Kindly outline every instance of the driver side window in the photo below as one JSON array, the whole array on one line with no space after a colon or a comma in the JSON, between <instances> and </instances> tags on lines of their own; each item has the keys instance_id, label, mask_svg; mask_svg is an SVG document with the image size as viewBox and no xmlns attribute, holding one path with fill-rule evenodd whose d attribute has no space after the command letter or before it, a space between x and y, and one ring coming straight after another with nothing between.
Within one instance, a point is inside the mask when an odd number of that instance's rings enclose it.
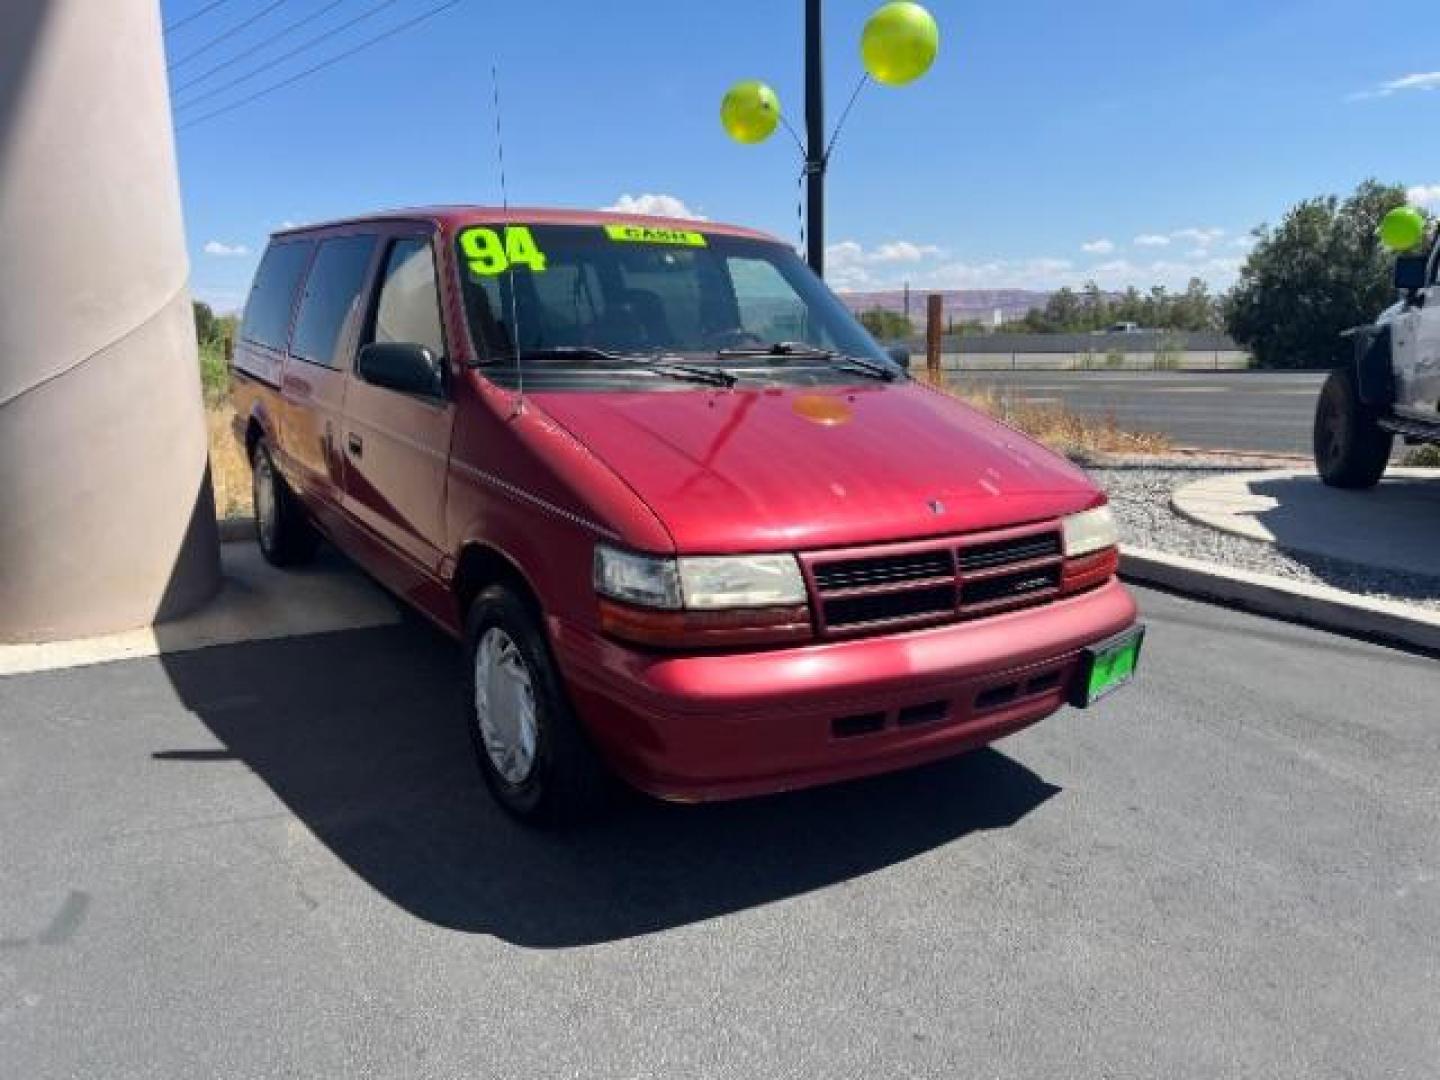
<instances>
[{"instance_id":1,"label":"driver side window","mask_svg":"<svg viewBox=\"0 0 1440 1080\"><path fill-rule=\"evenodd\" d=\"M799 341L830 347L835 344L823 332L816 335L809 329L805 305L774 263L764 259L729 257L727 265L733 286L742 330L759 338L762 342Z\"/></svg>"},{"instance_id":2,"label":"driver side window","mask_svg":"<svg viewBox=\"0 0 1440 1080\"><path fill-rule=\"evenodd\" d=\"M446 356L433 255L428 240L422 237L399 239L393 243L387 256L382 285L377 302L370 342L419 344L428 349L437 360Z\"/></svg>"}]
</instances>

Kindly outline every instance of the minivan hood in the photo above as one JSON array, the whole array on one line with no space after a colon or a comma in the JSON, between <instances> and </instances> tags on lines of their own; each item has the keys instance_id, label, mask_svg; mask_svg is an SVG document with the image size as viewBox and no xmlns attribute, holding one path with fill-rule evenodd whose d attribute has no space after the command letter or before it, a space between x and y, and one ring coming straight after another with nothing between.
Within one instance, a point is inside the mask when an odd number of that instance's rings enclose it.
<instances>
[{"instance_id":1,"label":"minivan hood","mask_svg":"<svg viewBox=\"0 0 1440 1080\"><path fill-rule=\"evenodd\" d=\"M821 390L797 388L620 392L537 392L529 398L616 472L660 518L681 552L706 553L807 549L920 538L1030 522L1086 509L1104 500L1082 472L1062 458L950 396L911 382Z\"/></svg>"}]
</instances>

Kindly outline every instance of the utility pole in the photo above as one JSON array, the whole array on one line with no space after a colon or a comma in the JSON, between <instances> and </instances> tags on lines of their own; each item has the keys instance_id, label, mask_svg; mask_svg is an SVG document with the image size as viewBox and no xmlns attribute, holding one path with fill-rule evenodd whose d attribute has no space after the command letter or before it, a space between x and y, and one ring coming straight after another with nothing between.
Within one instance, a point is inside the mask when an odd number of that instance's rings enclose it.
<instances>
[{"instance_id":1,"label":"utility pole","mask_svg":"<svg viewBox=\"0 0 1440 1080\"><path fill-rule=\"evenodd\" d=\"M836 132L827 141L824 122L823 33L823 0L805 0L805 144L781 111L779 100L772 88L757 79L734 83L721 102L721 124L733 139L746 145L765 141L782 122L803 154L807 194L806 231L807 262L817 276L823 277L825 241L824 182L830 151L860 92L871 80L894 87L911 82L928 71L938 51L939 31L931 14L917 2L886 3L872 14L861 35L861 51L866 70L842 112Z\"/></svg>"},{"instance_id":2,"label":"utility pole","mask_svg":"<svg viewBox=\"0 0 1440 1080\"><path fill-rule=\"evenodd\" d=\"M805 37L806 136L807 144L805 167L807 186L807 253L809 266L818 277L824 277L824 178L826 169L824 119L822 55L822 0L806 0Z\"/></svg>"}]
</instances>

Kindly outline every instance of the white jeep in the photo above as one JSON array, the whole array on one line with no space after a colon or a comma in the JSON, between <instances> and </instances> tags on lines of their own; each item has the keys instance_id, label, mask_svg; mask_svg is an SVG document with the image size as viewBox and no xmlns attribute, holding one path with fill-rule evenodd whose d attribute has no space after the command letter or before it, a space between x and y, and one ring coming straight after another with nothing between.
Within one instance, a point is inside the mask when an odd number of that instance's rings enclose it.
<instances>
[{"instance_id":1,"label":"white jeep","mask_svg":"<svg viewBox=\"0 0 1440 1080\"><path fill-rule=\"evenodd\" d=\"M1318 401L1314 429L1314 457L1323 482L1339 488L1370 488L1379 482L1389 460L1396 435L1409 444L1440 444L1440 242L1429 255L1402 255L1396 262L1395 281L1404 298L1381 314L1375 323L1346 332L1355 342L1354 359L1328 376Z\"/></svg>"}]
</instances>

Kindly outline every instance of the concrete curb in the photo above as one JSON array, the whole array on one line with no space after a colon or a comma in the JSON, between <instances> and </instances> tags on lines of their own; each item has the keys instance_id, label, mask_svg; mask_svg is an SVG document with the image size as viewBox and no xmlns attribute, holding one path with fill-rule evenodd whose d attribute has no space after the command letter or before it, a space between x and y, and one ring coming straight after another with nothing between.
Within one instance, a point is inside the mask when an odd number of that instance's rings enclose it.
<instances>
[{"instance_id":1,"label":"concrete curb","mask_svg":"<svg viewBox=\"0 0 1440 1080\"><path fill-rule=\"evenodd\" d=\"M1198 599L1223 603L1252 612L1352 636L1440 654L1440 615L1408 605L1357 596L1335 588L1252 572L1151 550L1127 547L1122 549L1121 576L1131 582L1157 586Z\"/></svg>"}]
</instances>

